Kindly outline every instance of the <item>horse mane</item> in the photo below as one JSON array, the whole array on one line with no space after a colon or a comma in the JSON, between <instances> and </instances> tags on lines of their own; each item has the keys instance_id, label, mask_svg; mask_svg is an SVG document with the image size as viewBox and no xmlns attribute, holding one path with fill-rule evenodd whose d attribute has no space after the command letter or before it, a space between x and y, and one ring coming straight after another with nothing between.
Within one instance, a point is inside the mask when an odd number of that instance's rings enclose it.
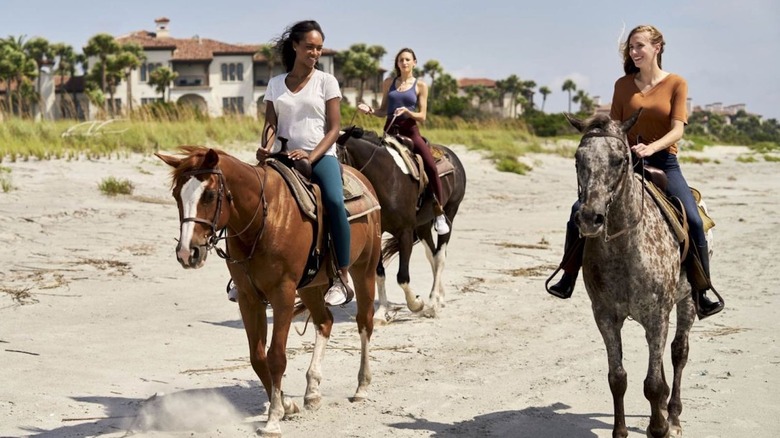
<instances>
[{"instance_id":1,"label":"horse mane","mask_svg":"<svg viewBox=\"0 0 780 438\"><path fill-rule=\"evenodd\" d=\"M360 126L354 125L342 130L343 134L338 138L337 143L342 145L346 143L347 136L358 139L362 139L378 145L382 144L382 139L379 134L374 131L365 129Z\"/></svg>"},{"instance_id":2,"label":"horse mane","mask_svg":"<svg viewBox=\"0 0 780 438\"><path fill-rule=\"evenodd\" d=\"M171 170L171 179L172 187L175 183L184 173L194 169L203 161L203 158L210 148L212 149L221 156L227 156L227 153L219 149L196 145L181 145L177 147L177 151L181 154L185 156L181 163L178 167Z\"/></svg>"},{"instance_id":3,"label":"horse mane","mask_svg":"<svg viewBox=\"0 0 780 438\"><path fill-rule=\"evenodd\" d=\"M584 121L584 126L583 133L591 132L596 130L600 130L606 132L610 132L610 126L613 121L608 115L604 114L595 114Z\"/></svg>"}]
</instances>

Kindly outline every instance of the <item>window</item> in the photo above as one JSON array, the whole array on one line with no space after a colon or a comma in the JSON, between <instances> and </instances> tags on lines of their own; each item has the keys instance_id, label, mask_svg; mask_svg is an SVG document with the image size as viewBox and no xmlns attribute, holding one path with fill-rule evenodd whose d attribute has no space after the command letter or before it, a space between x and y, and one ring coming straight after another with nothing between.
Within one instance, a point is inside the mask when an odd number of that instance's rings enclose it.
<instances>
[{"instance_id":1,"label":"window","mask_svg":"<svg viewBox=\"0 0 780 438\"><path fill-rule=\"evenodd\" d=\"M141 65L140 72L140 82L148 82L148 78L155 69L162 67L162 63L146 63Z\"/></svg>"},{"instance_id":2,"label":"window","mask_svg":"<svg viewBox=\"0 0 780 438\"><path fill-rule=\"evenodd\" d=\"M223 114L244 114L244 97L226 97L222 99L223 103Z\"/></svg>"},{"instance_id":3,"label":"window","mask_svg":"<svg viewBox=\"0 0 780 438\"><path fill-rule=\"evenodd\" d=\"M141 98L141 104L142 106L151 104L158 101L162 101L162 99L160 98Z\"/></svg>"},{"instance_id":4,"label":"window","mask_svg":"<svg viewBox=\"0 0 780 438\"><path fill-rule=\"evenodd\" d=\"M222 63L221 66L221 74L223 82L239 82L243 81L243 64L239 63Z\"/></svg>"}]
</instances>

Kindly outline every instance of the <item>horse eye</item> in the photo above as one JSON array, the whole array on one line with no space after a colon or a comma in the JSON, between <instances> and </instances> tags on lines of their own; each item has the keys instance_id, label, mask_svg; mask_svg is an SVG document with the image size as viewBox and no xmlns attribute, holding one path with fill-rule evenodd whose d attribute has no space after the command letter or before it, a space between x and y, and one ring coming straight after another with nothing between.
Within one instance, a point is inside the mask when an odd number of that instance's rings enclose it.
<instances>
[{"instance_id":1,"label":"horse eye","mask_svg":"<svg viewBox=\"0 0 780 438\"><path fill-rule=\"evenodd\" d=\"M206 190L203 194L201 200L204 204L209 204L215 201L216 197L216 192L213 190Z\"/></svg>"}]
</instances>

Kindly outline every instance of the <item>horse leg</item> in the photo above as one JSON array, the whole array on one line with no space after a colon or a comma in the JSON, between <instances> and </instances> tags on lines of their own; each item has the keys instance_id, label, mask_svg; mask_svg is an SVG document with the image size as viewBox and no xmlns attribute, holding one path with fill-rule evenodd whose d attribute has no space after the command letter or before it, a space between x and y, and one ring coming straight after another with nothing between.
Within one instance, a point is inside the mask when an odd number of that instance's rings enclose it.
<instances>
[{"instance_id":1,"label":"horse leg","mask_svg":"<svg viewBox=\"0 0 780 438\"><path fill-rule=\"evenodd\" d=\"M368 389L372 379L370 367L369 348L370 340L373 332L374 316L374 294L375 278L371 275L365 275L371 272L370 266L353 266L355 274L353 276L356 288L357 308L356 322L357 324L361 342L361 360L358 375L358 386L355 393L351 401L356 402L367 399ZM375 256L379 257L378 252Z\"/></svg>"},{"instance_id":2,"label":"horse leg","mask_svg":"<svg viewBox=\"0 0 780 438\"><path fill-rule=\"evenodd\" d=\"M409 266L413 244L413 229L408 229L401 232L398 237L399 243L399 270L397 276L397 282L404 292L407 306L411 312L418 313L424 309L424 301L414 294L410 286Z\"/></svg>"},{"instance_id":3,"label":"horse leg","mask_svg":"<svg viewBox=\"0 0 780 438\"><path fill-rule=\"evenodd\" d=\"M668 330L668 316L659 315L655 321L651 321L650 325L645 324L646 339L649 350L649 360L647 376L644 382L644 395L650 403L651 411L650 423L647 430L647 435L654 438L669 436L669 424L663 413L666 402L665 396L668 392L668 385L664 382L663 369L663 356Z\"/></svg>"},{"instance_id":4,"label":"horse leg","mask_svg":"<svg viewBox=\"0 0 780 438\"><path fill-rule=\"evenodd\" d=\"M271 299L274 317L271 342L268 351L267 358L268 368L271 378L271 386L269 396L269 405L267 425L257 432L263 436L276 437L281 435L281 428L280 423L286 414L299 412L297 405L290 400L285 399L282 389L282 379L287 366L286 349L287 340L292 319L294 294L294 285L293 290L288 293L283 293L281 298Z\"/></svg>"},{"instance_id":5,"label":"horse leg","mask_svg":"<svg viewBox=\"0 0 780 438\"><path fill-rule=\"evenodd\" d=\"M271 374L268 366L266 353L265 349L267 340L267 318L263 304L258 300L249 301L244 294L239 294L238 299L239 307L249 344L249 348L250 362L253 369L261 381L267 394L269 401L271 396Z\"/></svg>"},{"instance_id":6,"label":"horse leg","mask_svg":"<svg viewBox=\"0 0 780 438\"><path fill-rule=\"evenodd\" d=\"M386 287L386 275L384 266L380 258L376 268L376 289L378 294L379 306L376 312L378 316L375 320L376 324L384 325L393 319L395 315L395 310L391 313L389 310L389 302L387 298Z\"/></svg>"},{"instance_id":7,"label":"horse leg","mask_svg":"<svg viewBox=\"0 0 780 438\"><path fill-rule=\"evenodd\" d=\"M605 344L608 358L608 379L613 399L614 425L612 434L613 438L624 438L628 436L625 420L624 397L627 387L627 374L622 364L622 341L621 332L623 321L611 312L599 311L594 305L594 315L596 315L596 322Z\"/></svg>"},{"instance_id":8,"label":"horse leg","mask_svg":"<svg viewBox=\"0 0 780 438\"><path fill-rule=\"evenodd\" d=\"M433 277L433 282L429 299L430 302L429 307L430 316L436 317L438 312L439 308L444 306L444 291L442 278L446 257L446 249L447 243L440 243L435 249L431 242L425 239L425 250L426 256L431 266ZM448 235L441 237L448 237Z\"/></svg>"},{"instance_id":9,"label":"horse leg","mask_svg":"<svg viewBox=\"0 0 780 438\"><path fill-rule=\"evenodd\" d=\"M668 406L668 417L672 436L682 436L682 430L679 417L682 411L681 392L681 380L683 370L687 363L689 348L689 332L693 325L696 314L692 299L690 294L686 294L686 298L677 303L677 327L674 339L671 346L672 350L673 378L673 384L671 396Z\"/></svg>"},{"instance_id":10,"label":"horse leg","mask_svg":"<svg viewBox=\"0 0 780 438\"><path fill-rule=\"evenodd\" d=\"M326 348L330 337L333 324L333 318L332 314L325 306L324 302L321 298L325 292L324 288L317 288L318 293L314 294L300 294L306 297L304 303L310 312L315 330L315 340L310 364L306 374L307 385L304 397L304 408L308 410L317 410L321 405L322 396L320 390L320 385L322 378L322 364ZM316 301L311 297L317 297Z\"/></svg>"}]
</instances>

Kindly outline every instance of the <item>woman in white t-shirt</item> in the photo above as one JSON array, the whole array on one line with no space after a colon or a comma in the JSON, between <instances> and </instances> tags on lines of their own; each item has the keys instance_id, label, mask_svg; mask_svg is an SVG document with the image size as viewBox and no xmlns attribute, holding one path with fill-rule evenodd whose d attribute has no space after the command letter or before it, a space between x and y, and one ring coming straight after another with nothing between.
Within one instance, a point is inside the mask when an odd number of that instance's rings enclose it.
<instances>
[{"instance_id":1,"label":"woman in white t-shirt","mask_svg":"<svg viewBox=\"0 0 780 438\"><path fill-rule=\"evenodd\" d=\"M316 68L323 49L324 35L320 26L316 21L300 21L288 28L276 42L276 49L280 54L286 73L273 77L269 82L264 99L266 106L263 145L257 150L257 157L261 162L270 153L277 138L286 139L289 157L294 160L308 159L312 166L312 180L321 187L324 203L330 217L330 229L340 273L324 298L329 305L340 305L351 301L354 295L350 287L348 269L350 258L350 230L344 203L340 165L336 156L336 142L340 128L340 105L341 93L335 77Z\"/></svg>"}]
</instances>

